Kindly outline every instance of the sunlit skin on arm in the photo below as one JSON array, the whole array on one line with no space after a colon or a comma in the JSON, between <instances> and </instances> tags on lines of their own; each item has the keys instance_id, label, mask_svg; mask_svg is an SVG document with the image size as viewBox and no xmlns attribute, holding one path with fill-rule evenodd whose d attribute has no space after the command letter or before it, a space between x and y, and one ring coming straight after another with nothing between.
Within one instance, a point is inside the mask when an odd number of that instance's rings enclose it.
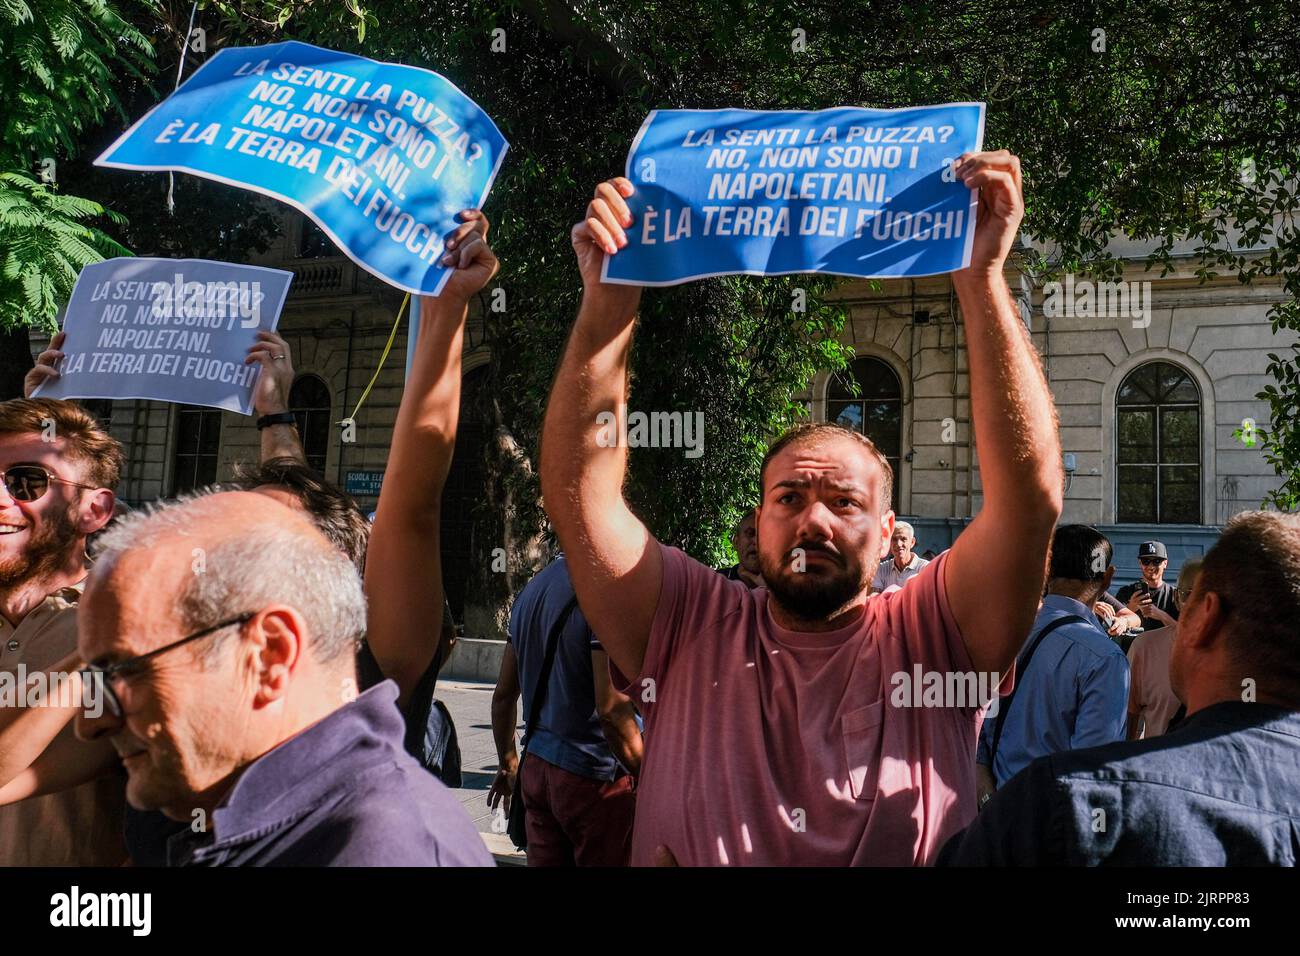
<instances>
[{"instance_id":1,"label":"sunlit skin on arm","mask_svg":"<svg viewBox=\"0 0 1300 956\"><path fill-rule=\"evenodd\" d=\"M548 400L541 446L541 483L546 510L565 552L571 577L586 619L617 667L631 679L641 671L662 583L662 554L650 533L629 508L621 493L627 468L627 447L601 447L597 442L600 412L618 415L628 393L628 361L641 289L634 286L608 285L599 281L603 259L627 244L624 230L633 224L625 199L634 192L629 180L618 178L599 185L583 220L573 227L571 238L584 286L583 298Z\"/></svg>"},{"instance_id":2,"label":"sunlit skin on arm","mask_svg":"<svg viewBox=\"0 0 1300 956\"><path fill-rule=\"evenodd\" d=\"M289 412L289 397L295 375L290 347L285 339L276 332L259 329L256 343L248 349L245 364L258 363L262 367L252 394L254 409L258 417ZM306 457L295 423L270 424L259 430L260 460L265 462L278 458L287 458L306 464Z\"/></svg>"},{"instance_id":3,"label":"sunlit skin on arm","mask_svg":"<svg viewBox=\"0 0 1300 956\"><path fill-rule=\"evenodd\" d=\"M404 708L412 691L432 662L439 645L444 602L440 549L441 500L454 449L460 404L462 348L470 298L485 286L499 266L486 241L489 220L477 209L461 212L462 224L448 237L444 262L456 268L440 296L421 299L421 325L414 358L395 423L388 465L368 546L365 581L369 609L367 642L384 675L399 684L399 706Z\"/></svg>"},{"instance_id":4,"label":"sunlit skin on arm","mask_svg":"<svg viewBox=\"0 0 1300 956\"><path fill-rule=\"evenodd\" d=\"M1040 363L1002 274L1024 213L1020 161L1005 151L965 154L953 168L966 186L980 190L976 231L969 268L952 273L966 329L972 414L984 499L980 513L957 538L945 563L945 583L950 605L976 672L1007 672L1032 623L1044 580L1044 560L1063 501L1063 471L1054 405ZM990 613L990 596L996 596L996 613Z\"/></svg>"}]
</instances>

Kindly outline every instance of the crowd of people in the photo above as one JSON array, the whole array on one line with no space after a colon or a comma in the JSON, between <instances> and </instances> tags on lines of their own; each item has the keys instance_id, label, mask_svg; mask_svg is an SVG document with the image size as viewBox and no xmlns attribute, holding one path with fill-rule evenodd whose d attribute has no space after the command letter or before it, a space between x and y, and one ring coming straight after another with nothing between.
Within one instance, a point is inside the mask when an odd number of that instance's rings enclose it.
<instances>
[{"instance_id":1,"label":"crowd of people","mask_svg":"<svg viewBox=\"0 0 1300 956\"><path fill-rule=\"evenodd\" d=\"M1254 511L1234 518L1201 562L1184 562L1176 587L1162 581L1169 554L1159 541L1141 545L1142 579L1112 595L1113 547L1095 528L1060 523L1064 486L1055 412L1043 372L1001 273L1024 211L1019 160L997 151L963 156L954 170L980 197L970 267L951 276L966 323L974 430L979 444L985 504L949 548L931 559L917 556L915 529L893 517L891 465L863 434L832 424L798 425L771 443L759 473L760 499L735 529L737 564L718 573L652 536L623 496L628 449L595 440L602 414L625 408L640 287L601 283L602 263L626 244L633 185L621 177L600 184L571 237L585 291L546 408L539 469L546 512L563 551L516 596L491 714L500 767L486 797L533 865L1294 864L1300 793L1300 516ZM451 644L439 560L441 497L455 443L467 302L497 271L484 214L468 210L446 244L453 275L440 297L427 299L373 524L342 491L308 468L286 406L293 361L283 338L263 332L246 360L262 367L255 389L262 457L228 486L121 514L113 493L123 465L121 448L75 403L25 397L0 406L0 671L61 691L0 706L0 863L84 865L490 865L491 858L468 816L443 782L457 774L433 690ZM58 373L62 340L56 337L29 375L29 387ZM984 695L963 692L973 675L991 677ZM522 697L523 752L515 741Z\"/></svg>"}]
</instances>

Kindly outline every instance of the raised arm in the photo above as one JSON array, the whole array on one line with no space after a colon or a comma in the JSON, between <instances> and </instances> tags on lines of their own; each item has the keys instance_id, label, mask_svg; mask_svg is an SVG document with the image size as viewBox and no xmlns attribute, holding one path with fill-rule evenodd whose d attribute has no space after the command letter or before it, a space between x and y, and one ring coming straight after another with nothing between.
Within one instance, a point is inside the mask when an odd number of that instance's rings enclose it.
<instances>
[{"instance_id":1,"label":"raised arm","mask_svg":"<svg viewBox=\"0 0 1300 956\"><path fill-rule=\"evenodd\" d=\"M541 480L545 509L561 542L583 613L611 659L629 680L640 674L659 597L663 570L658 544L626 504L622 492L627 465L627 450L621 442L598 444L597 437L616 421L620 435L628 385L628 362L641 288L601 283L600 276L604 259L626 244L625 229L632 227L632 217L624 200L634 192L630 182L622 177L600 184L583 220L573 227L571 238L584 285L582 301L549 397L541 446Z\"/></svg>"},{"instance_id":2,"label":"raised arm","mask_svg":"<svg viewBox=\"0 0 1300 956\"><path fill-rule=\"evenodd\" d=\"M970 267L952 274L966 328L972 416L985 499L980 513L955 541L945 567L945 581L951 608L976 671L1004 673L1010 666L1033 621L1042 588L1051 533L1062 509L1063 475L1055 409L1041 365L1007 287L1002 271L1024 213L1019 159L1005 151L964 155L956 169L966 186L979 189L979 207ZM991 600L999 610L990 613Z\"/></svg>"},{"instance_id":3,"label":"raised arm","mask_svg":"<svg viewBox=\"0 0 1300 956\"><path fill-rule=\"evenodd\" d=\"M469 299L495 275L499 263L486 242L488 221L479 210L461 212L462 224L447 238L445 263L457 267L440 296L421 299L421 325L416 351L397 415L387 469L367 550L365 587L369 604L367 642L384 676L394 680L399 686L399 707L405 708L411 692L431 663L439 645L444 600L440 555L441 500L454 449L460 402L462 345Z\"/></svg>"},{"instance_id":4,"label":"raised arm","mask_svg":"<svg viewBox=\"0 0 1300 956\"><path fill-rule=\"evenodd\" d=\"M24 381L24 398L30 398L36 389L47 382L60 378L59 368L65 355L61 349L66 339L66 333L60 330L51 339L47 348L38 355L32 368L26 373Z\"/></svg>"},{"instance_id":5,"label":"raised arm","mask_svg":"<svg viewBox=\"0 0 1300 956\"><path fill-rule=\"evenodd\" d=\"M269 415L286 415L289 411L289 397L294 377L291 351L287 341L275 331L259 330L256 343L248 349L245 364L258 363L262 367L252 395L254 409L258 417ZM264 463L277 458L288 458L306 464L306 458L295 422L283 422L260 428L260 461Z\"/></svg>"}]
</instances>

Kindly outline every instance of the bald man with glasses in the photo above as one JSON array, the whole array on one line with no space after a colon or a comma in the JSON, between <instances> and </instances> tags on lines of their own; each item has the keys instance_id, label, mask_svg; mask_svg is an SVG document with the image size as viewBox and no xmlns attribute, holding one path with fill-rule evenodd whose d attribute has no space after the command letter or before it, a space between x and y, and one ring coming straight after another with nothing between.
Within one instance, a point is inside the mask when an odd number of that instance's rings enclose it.
<instances>
[{"instance_id":1,"label":"bald man with glasses","mask_svg":"<svg viewBox=\"0 0 1300 956\"><path fill-rule=\"evenodd\" d=\"M171 866L259 866L268 865L421 866L491 865L491 858L461 803L405 750L397 684L389 680L358 694L356 651L366 631L366 604L357 570L304 516L264 494L232 492L202 496L126 516L102 537L87 585L78 633L86 680L103 682L106 706L96 717L84 712L75 719L78 737L109 742L128 772L126 799L136 810L155 810L188 825L166 839L166 863Z\"/></svg>"}]
</instances>

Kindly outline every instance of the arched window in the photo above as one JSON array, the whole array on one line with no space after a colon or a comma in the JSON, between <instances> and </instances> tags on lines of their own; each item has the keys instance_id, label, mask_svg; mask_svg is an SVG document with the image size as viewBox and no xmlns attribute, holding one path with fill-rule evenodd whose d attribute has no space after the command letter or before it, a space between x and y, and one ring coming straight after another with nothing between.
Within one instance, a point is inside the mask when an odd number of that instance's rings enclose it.
<instances>
[{"instance_id":1,"label":"arched window","mask_svg":"<svg viewBox=\"0 0 1300 956\"><path fill-rule=\"evenodd\" d=\"M1200 392L1186 371L1168 362L1152 362L1137 367L1125 377L1116 396L1117 474L1117 520L1122 523L1199 523L1201 519L1201 427Z\"/></svg>"},{"instance_id":2,"label":"arched window","mask_svg":"<svg viewBox=\"0 0 1300 956\"><path fill-rule=\"evenodd\" d=\"M331 414L331 398L328 386L318 375L306 374L298 377L292 385L289 398L290 411L294 414L299 434L308 464L319 472L324 473L329 442Z\"/></svg>"},{"instance_id":3,"label":"arched window","mask_svg":"<svg viewBox=\"0 0 1300 956\"><path fill-rule=\"evenodd\" d=\"M876 358L864 357L856 360L843 372L836 375L829 384L827 394L827 420L864 433L885 455L893 469L894 477L891 508L897 512L899 505L899 469L901 453L902 413L902 394L899 379L886 363Z\"/></svg>"}]
</instances>

